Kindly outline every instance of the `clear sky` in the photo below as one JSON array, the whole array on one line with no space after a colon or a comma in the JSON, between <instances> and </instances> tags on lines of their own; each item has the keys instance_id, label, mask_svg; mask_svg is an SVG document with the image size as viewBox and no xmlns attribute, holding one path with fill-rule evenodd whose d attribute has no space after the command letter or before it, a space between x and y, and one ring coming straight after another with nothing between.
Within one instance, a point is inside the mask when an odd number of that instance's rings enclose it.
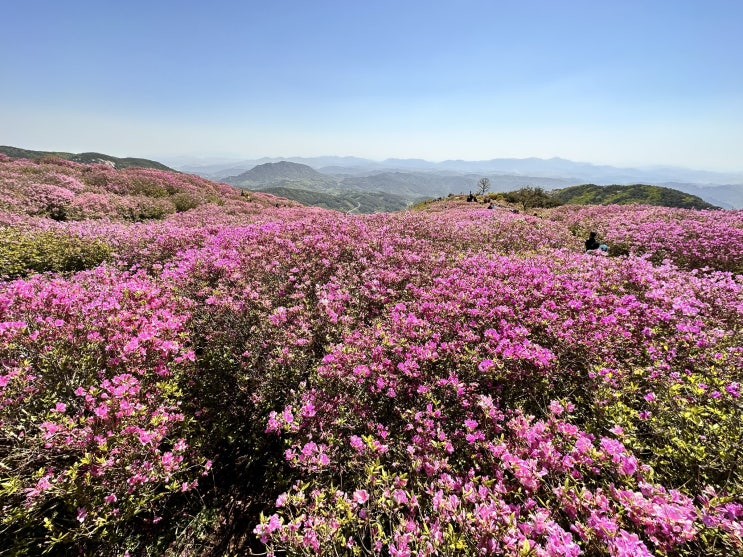
<instances>
[{"instance_id":1,"label":"clear sky","mask_svg":"<svg viewBox=\"0 0 743 557\"><path fill-rule=\"evenodd\" d=\"M119 156L225 155L230 157L350 155L372 158L411 157L433 160L557 156L580 161L621 165L674 165L717 170L743 170L743 0L262 0L96 0L25 0L0 3L0 144L42 150L97 151Z\"/></svg>"}]
</instances>

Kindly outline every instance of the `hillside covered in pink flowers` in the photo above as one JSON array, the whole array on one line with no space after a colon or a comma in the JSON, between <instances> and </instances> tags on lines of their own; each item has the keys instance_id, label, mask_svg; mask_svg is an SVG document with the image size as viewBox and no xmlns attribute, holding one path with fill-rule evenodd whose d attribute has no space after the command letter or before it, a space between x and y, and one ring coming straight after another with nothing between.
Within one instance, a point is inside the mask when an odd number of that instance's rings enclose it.
<instances>
[{"instance_id":1,"label":"hillside covered in pink flowers","mask_svg":"<svg viewBox=\"0 0 743 557\"><path fill-rule=\"evenodd\" d=\"M450 198L427 205L425 210L357 216L312 208L263 193L245 192L189 175L158 170L85 165L57 159L21 160L0 159L0 555L301 555L714 556L743 555L743 212L690 210L642 206L561 207L524 214ZM585 254L583 241L591 230L609 247L608 256Z\"/></svg>"}]
</instances>

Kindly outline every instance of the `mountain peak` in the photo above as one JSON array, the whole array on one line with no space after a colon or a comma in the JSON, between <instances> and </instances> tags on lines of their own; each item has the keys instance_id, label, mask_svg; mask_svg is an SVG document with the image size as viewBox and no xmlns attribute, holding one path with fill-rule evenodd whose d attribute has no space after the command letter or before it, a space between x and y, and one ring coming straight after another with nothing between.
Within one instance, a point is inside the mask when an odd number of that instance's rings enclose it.
<instances>
[{"instance_id":1,"label":"mountain peak","mask_svg":"<svg viewBox=\"0 0 743 557\"><path fill-rule=\"evenodd\" d=\"M286 161L279 161L260 164L245 172L237 176L226 179L226 183L246 182L244 181L257 182L274 182L278 180L303 180L322 179L326 177L307 165Z\"/></svg>"}]
</instances>

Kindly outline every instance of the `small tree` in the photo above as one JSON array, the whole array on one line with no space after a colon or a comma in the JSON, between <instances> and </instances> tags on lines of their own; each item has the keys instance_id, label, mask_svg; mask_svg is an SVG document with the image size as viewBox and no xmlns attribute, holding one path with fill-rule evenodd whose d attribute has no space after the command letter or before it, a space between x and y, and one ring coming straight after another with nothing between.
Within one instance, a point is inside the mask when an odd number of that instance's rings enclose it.
<instances>
[{"instance_id":1,"label":"small tree","mask_svg":"<svg viewBox=\"0 0 743 557\"><path fill-rule=\"evenodd\" d=\"M480 195L484 195L490 188L490 182L489 178L485 177L482 177L478 182L478 190Z\"/></svg>"}]
</instances>

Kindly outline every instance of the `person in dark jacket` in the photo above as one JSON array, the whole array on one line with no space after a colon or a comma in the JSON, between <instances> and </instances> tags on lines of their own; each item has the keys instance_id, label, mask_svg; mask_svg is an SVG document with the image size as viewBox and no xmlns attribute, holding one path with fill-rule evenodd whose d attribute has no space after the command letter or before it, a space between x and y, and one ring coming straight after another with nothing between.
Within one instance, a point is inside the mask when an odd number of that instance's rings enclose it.
<instances>
[{"instance_id":1,"label":"person in dark jacket","mask_svg":"<svg viewBox=\"0 0 743 557\"><path fill-rule=\"evenodd\" d=\"M589 237L585 242L585 248L587 252L594 250L599 249L600 245L596 238L596 232L591 231Z\"/></svg>"}]
</instances>

